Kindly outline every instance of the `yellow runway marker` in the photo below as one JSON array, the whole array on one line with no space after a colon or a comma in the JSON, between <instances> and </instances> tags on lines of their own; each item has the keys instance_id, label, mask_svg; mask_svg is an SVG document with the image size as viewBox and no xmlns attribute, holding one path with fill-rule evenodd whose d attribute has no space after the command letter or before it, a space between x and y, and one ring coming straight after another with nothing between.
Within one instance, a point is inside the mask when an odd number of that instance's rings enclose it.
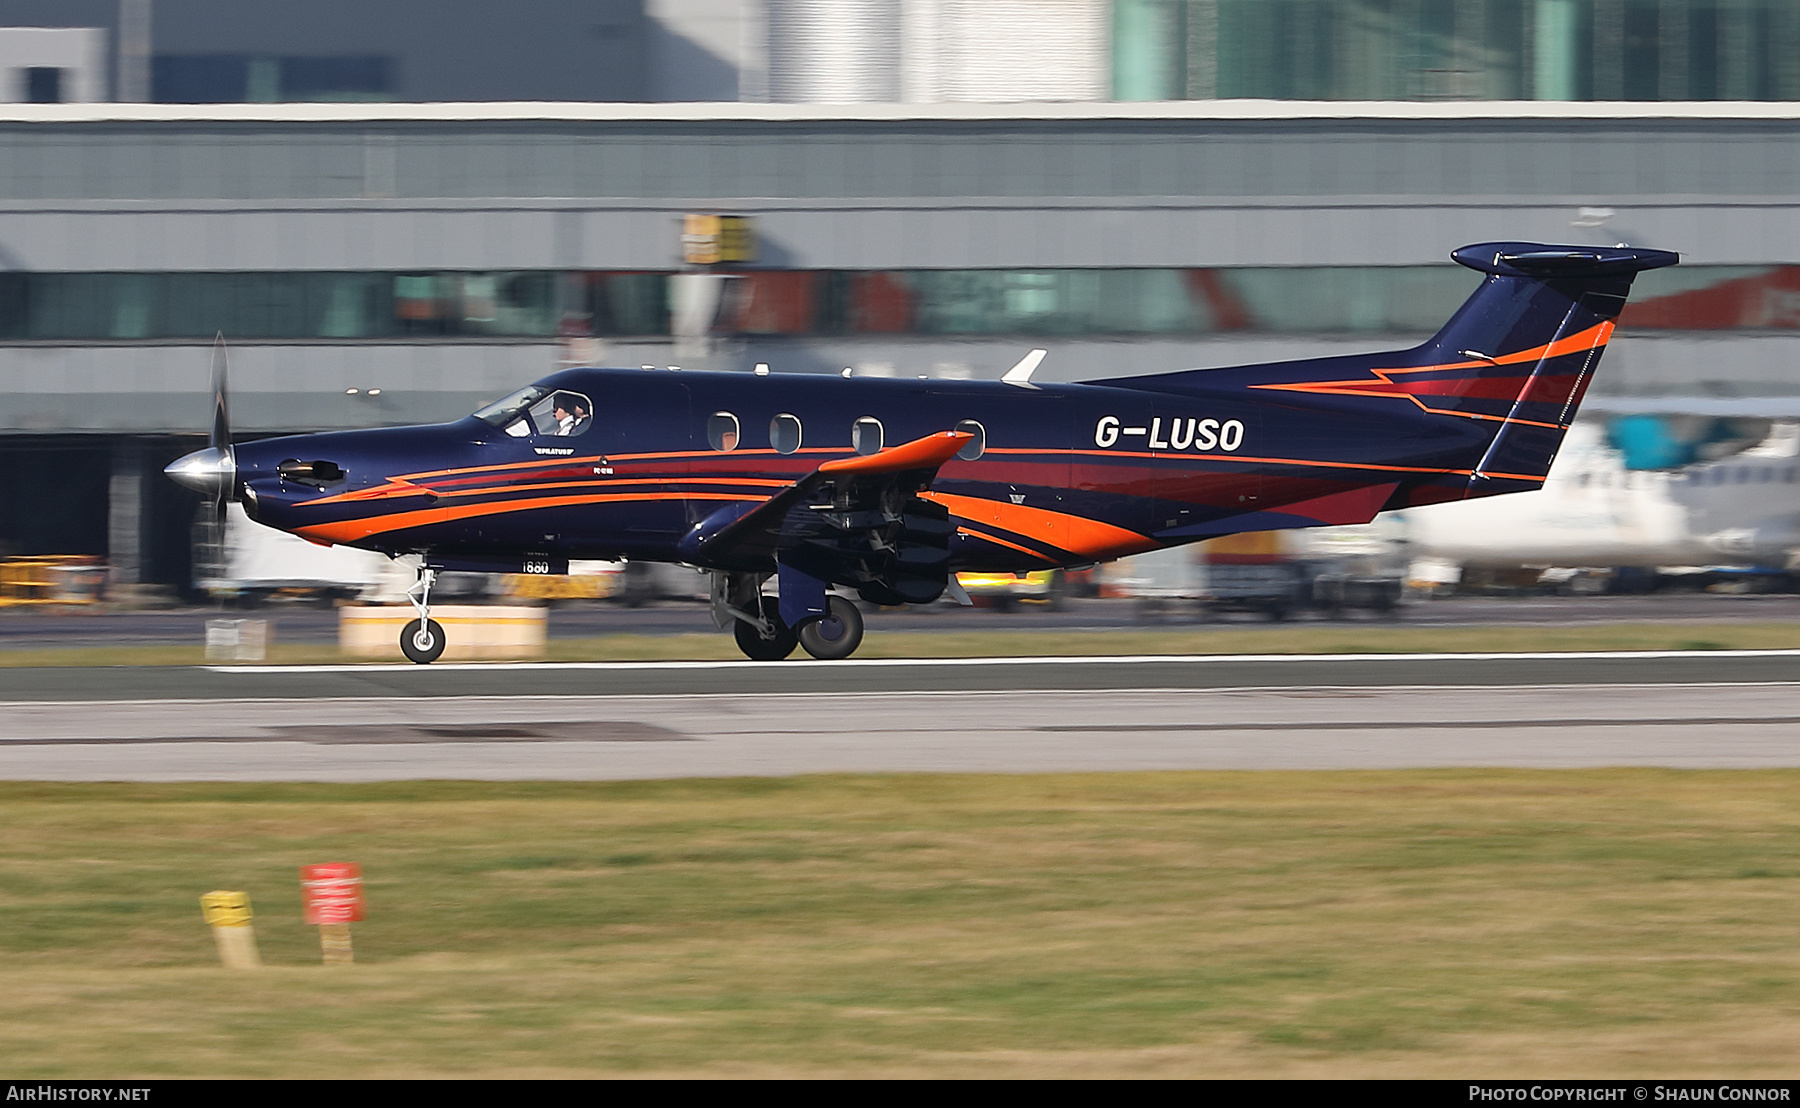
<instances>
[{"instance_id":1,"label":"yellow runway marker","mask_svg":"<svg viewBox=\"0 0 1800 1108\"><path fill-rule=\"evenodd\" d=\"M252 916L248 895L240 891L213 891L200 897L204 918L213 929L222 964L228 969L250 969L260 967L261 963L251 922Z\"/></svg>"}]
</instances>

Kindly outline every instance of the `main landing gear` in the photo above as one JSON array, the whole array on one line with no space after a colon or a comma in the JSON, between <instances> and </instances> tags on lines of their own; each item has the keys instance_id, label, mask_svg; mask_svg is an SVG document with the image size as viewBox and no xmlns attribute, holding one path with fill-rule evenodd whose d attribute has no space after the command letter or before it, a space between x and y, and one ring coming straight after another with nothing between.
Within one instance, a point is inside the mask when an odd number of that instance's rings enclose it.
<instances>
[{"instance_id":1,"label":"main landing gear","mask_svg":"<svg viewBox=\"0 0 1800 1108\"><path fill-rule=\"evenodd\" d=\"M847 658L859 647L865 633L862 614L852 602L835 594L827 596L827 614L807 619L793 629L782 620L777 598L760 594L761 585L768 575L716 572L713 576L712 591L714 621L721 627L731 625L740 650L751 660L774 661L785 659L799 646L816 659L831 660Z\"/></svg>"},{"instance_id":2,"label":"main landing gear","mask_svg":"<svg viewBox=\"0 0 1800 1108\"><path fill-rule=\"evenodd\" d=\"M443 654L446 643L443 627L429 616L429 595L436 578L436 570L421 565L416 583L408 590L407 595L418 614L418 618L406 624L400 635L400 645L405 657L417 664L430 664Z\"/></svg>"}]
</instances>

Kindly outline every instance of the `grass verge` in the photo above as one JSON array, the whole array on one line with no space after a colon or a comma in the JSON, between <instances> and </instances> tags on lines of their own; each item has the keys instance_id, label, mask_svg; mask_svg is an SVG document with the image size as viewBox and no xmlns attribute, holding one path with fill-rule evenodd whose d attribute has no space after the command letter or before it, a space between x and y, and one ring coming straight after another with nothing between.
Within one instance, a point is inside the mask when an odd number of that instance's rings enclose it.
<instances>
[{"instance_id":1,"label":"grass verge","mask_svg":"<svg viewBox=\"0 0 1800 1108\"><path fill-rule=\"evenodd\" d=\"M818 777L589 784L187 785L0 784L0 1068L13 1077L751 1074L782 1075L1793 1076L1800 1021L1800 952L1792 909L1800 889L1800 772L1607 770ZM355 927L356 966L324 968L297 906L296 866L334 859L364 864L371 918ZM196 898L213 887L249 891L266 969L242 974L218 969Z\"/></svg>"},{"instance_id":2,"label":"grass verge","mask_svg":"<svg viewBox=\"0 0 1800 1108\"><path fill-rule=\"evenodd\" d=\"M1272 627L1226 627L1154 630L1119 630L881 631L876 625L856 655L860 658L930 658L1205 654L1390 653L1662 650L1800 649L1800 623L1683 623L1630 622L1573 626L1412 627L1388 624L1306 624ZM545 658L559 661L742 660L730 635L720 634L622 635L550 640ZM199 665L205 662L202 646L151 646L0 650L0 667L151 665ZM331 644L276 644L267 658L272 664L325 664L349 661ZM397 648L387 662L402 662Z\"/></svg>"}]
</instances>

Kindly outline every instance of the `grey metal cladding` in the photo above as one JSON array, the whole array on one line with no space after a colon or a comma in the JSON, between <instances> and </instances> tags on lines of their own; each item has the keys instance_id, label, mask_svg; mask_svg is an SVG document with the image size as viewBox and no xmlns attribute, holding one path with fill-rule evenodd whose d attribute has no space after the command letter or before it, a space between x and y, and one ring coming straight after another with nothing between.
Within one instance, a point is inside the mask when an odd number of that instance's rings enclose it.
<instances>
[{"instance_id":1,"label":"grey metal cladding","mask_svg":"<svg viewBox=\"0 0 1800 1108\"><path fill-rule=\"evenodd\" d=\"M244 430L271 431L396 424L456 418L522 382L540 377L555 360L555 347L535 344L239 345L232 349L233 423ZM196 377L204 378L209 350L205 345L118 345L18 348L0 360L0 392L8 401L0 410L0 431L103 431L114 430L181 432L192 431ZM381 397L367 397L370 386L383 389Z\"/></svg>"},{"instance_id":2,"label":"grey metal cladding","mask_svg":"<svg viewBox=\"0 0 1800 1108\"><path fill-rule=\"evenodd\" d=\"M388 174L375 133L392 143L391 189L397 197L635 197L1174 196L1400 194L1778 194L1788 191L1800 165L1799 120L1542 120L1512 122L1392 120L1234 122L1209 120L1015 122L709 121L404 125L189 122L130 128L113 125L0 125L0 199L295 199L385 195Z\"/></svg>"}]
</instances>

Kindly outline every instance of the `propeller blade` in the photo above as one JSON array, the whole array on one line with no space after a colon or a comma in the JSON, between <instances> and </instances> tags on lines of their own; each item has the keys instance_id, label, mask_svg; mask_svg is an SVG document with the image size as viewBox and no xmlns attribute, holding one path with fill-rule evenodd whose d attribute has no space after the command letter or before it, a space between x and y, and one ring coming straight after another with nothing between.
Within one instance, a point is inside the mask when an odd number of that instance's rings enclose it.
<instances>
[{"instance_id":1,"label":"propeller blade","mask_svg":"<svg viewBox=\"0 0 1800 1108\"><path fill-rule=\"evenodd\" d=\"M216 336L212 357L211 370L213 408L208 447L221 451L230 449L226 344L221 331Z\"/></svg>"},{"instance_id":2,"label":"propeller blade","mask_svg":"<svg viewBox=\"0 0 1800 1108\"><path fill-rule=\"evenodd\" d=\"M235 455L230 438L228 394L228 361L224 336L221 330L216 335L211 367L212 399L212 418L209 434L209 447L217 461L220 475L214 486L214 520L222 529L226 515L228 502L235 497Z\"/></svg>"},{"instance_id":3,"label":"propeller blade","mask_svg":"<svg viewBox=\"0 0 1800 1108\"><path fill-rule=\"evenodd\" d=\"M236 496L235 455L230 439L227 384L227 363L225 342L221 331L216 337L212 360L213 409L207 448L189 454L166 466L165 473L178 483L208 495L211 501L213 521L223 523L228 502Z\"/></svg>"}]
</instances>

